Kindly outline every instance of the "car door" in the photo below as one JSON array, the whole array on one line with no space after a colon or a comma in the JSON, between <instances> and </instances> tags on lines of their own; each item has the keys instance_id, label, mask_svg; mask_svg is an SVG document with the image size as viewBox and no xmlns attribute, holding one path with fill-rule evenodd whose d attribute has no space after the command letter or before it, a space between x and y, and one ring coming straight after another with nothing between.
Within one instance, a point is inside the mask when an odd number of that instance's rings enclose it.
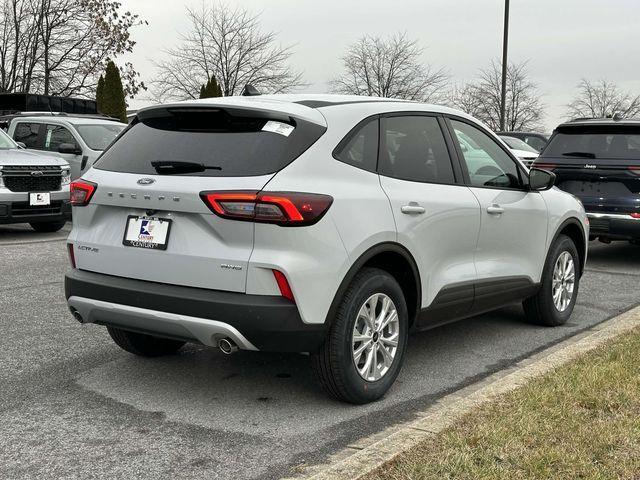
<instances>
[{"instance_id":1,"label":"car door","mask_svg":"<svg viewBox=\"0 0 640 480\"><path fill-rule=\"evenodd\" d=\"M79 142L68 128L62 125L46 124L45 129L43 150L54 153L68 162L71 169L71 178L75 179L81 176L82 172L83 162L82 150ZM76 153L64 153L59 151L62 144L72 145L76 147Z\"/></svg>"},{"instance_id":2,"label":"car door","mask_svg":"<svg viewBox=\"0 0 640 480\"><path fill-rule=\"evenodd\" d=\"M452 118L447 121L456 144L467 184L478 200L481 210L481 225L475 257L478 280L476 291L477 303L484 295L489 302L491 296L498 303L508 303L508 296L516 297L539 281L546 254L546 242L548 217L546 205L540 193L527 190L525 185L526 173L514 158L486 131L464 119ZM469 150L469 142L473 148Z\"/></svg>"},{"instance_id":3,"label":"car door","mask_svg":"<svg viewBox=\"0 0 640 480\"><path fill-rule=\"evenodd\" d=\"M442 119L435 115L402 113L385 116L381 119L381 128L378 169L382 186L390 201L396 225L398 242L408 248L416 261L421 276L423 314L418 318L418 324L431 324L464 316L470 309L473 299L473 284L477 277L474 262L474 254L480 226L480 214L478 200L463 183L461 170L451 159L450 150L453 146L444 139Z\"/></svg>"}]
</instances>

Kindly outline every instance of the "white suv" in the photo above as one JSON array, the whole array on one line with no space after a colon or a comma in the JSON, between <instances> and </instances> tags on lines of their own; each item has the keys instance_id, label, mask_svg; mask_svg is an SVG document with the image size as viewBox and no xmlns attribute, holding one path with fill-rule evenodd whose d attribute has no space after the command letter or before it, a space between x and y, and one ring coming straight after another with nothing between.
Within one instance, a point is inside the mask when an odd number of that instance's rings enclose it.
<instances>
[{"instance_id":1,"label":"white suv","mask_svg":"<svg viewBox=\"0 0 640 480\"><path fill-rule=\"evenodd\" d=\"M391 387L402 365L409 330L429 328L521 301L530 320L545 325L565 324L573 309L587 253L588 224L582 205L572 196L553 188L553 173L526 169L486 127L459 111L424 104L362 97L276 95L201 100L154 107L140 111L124 133L71 189L74 223L68 245L73 269L66 277L66 295L71 311L80 322L105 325L114 341L128 352L148 356L174 353L187 341L218 347L225 353L244 350L309 352L321 383L329 394L348 402L363 403L378 399ZM470 138L484 153L481 162L465 155L458 138Z\"/></svg>"}]
</instances>

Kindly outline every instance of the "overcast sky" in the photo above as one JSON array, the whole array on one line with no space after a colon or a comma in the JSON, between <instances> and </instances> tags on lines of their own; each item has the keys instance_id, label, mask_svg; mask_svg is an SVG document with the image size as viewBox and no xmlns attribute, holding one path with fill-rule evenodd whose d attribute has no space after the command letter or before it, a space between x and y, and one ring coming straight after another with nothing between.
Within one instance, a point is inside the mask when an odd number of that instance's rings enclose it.
<instances>
[{"instance_id":1,"label":"overcast sky","mask_svg":"<svg viewBox=\"0 0 640 480\"><path fill-rule=\"evenodd\" d=\"M253 12L260 13L263 30L278 32L279 41L286 45L295 44L295 53L290 62L304 71L305 81L311 85L305 91L322 93L327 91L326 81L341 71L341 57L347 46L364 34L385 35L401 31L418 40L424 48L424 61L438 68L443 67L452 75L452 83L470 80L493 58L499 59L501 55L503 0L229 0L228 5L239 5ZM516 62L528 60L532 79L538 84L547 108L545 123L550 130L564 118L566 104L570 101L581 78L611 80L624 89L640 93L640 0L511 0L510 59ZM185 31L189 26L184 14L186 6L200 6L201 0L121 0L125 8L139 15L150 24L136 28L132 35L138 44L129 58L147 81L154 77L153 60L162 57L161 49L176 44L180 31ZM132 108L144 105L143 99L130 102Z\"/></svg>"}]
</instances>

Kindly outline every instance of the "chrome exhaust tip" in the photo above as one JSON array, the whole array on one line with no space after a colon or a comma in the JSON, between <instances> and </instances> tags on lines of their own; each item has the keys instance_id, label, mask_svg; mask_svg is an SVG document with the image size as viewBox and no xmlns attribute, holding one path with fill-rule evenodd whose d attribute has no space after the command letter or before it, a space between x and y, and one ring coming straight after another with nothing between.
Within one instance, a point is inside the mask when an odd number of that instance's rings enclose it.
<instances>
[{"instance_id":1,"label":"chrome exhaust tip","mask_svg":"<svg viewBox=\"0 0 640 480\"><path fill-rule=\"evenodd\" d=\"M84 320L82 316L79 311L72 307L69 307L70 311L74 318L80 323L84 323Z\"/></svg>"},{"instance_id":2,"label":"chrome exhaust tip","mask_svg":"<svg viewBox=\"0 0 640 480\"><path fill-rule=\"evenodd\" d=\"M235 342L229 338L223 338L218 341L218 347L222 353L226 355L230 355L238 351L239 349Z\"/></svg>"}]
</instances>

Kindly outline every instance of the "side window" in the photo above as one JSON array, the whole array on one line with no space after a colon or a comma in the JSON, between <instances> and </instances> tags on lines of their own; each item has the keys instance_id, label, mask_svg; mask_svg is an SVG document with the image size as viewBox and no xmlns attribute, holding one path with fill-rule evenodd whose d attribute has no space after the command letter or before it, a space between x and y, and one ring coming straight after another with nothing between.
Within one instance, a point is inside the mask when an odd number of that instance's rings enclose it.
<instances>
[{"instance_id":1,"label":"side window","mask_svg":"<svg viewBox=\"0 0 640 480\"><path fill-rule=\"evenodd\" d=\"M41 149L41 145L38 144L38 140L39 130L41 125L36 123L24 123L20 122L22 123L17 123L13 136L15 141L24 143L28 148L33 149Z\"/></svg>"},{"instance_id":2,"label":"side window","mask_svg":"<svg viewBox=\"0 0 640 480\"><path fill-rule=\"evenodd\" d=\"M479 129L466 123L451 120L452 125L466 164L470 179L471 186L501 188L521 188L521 183L519 170L514 160L488 135Z\"/></svg>"},{"instance_id":3,"label":"side window","mask_svg":"<svg viewBox=\"0 0 640 480\"><path fill-rule=\"evenodd\" d=\"M541 139L537 137L529 136L525 138L525 142L528 144L532 147L540 152L546 145L546 143Z\"/></svg>"},{"instance_id":4,"label":"side window","mask_svg":"<svg viewBox=\"0 0 640 480\"><path fill-rule=\"evenodd\" d=\"M444 137L437 118L428 116L416 116L395 116L382 119L381 129L382 141L379 170L380 174L390 177L406 180L431 183L454 183L455 179L451 161Z\"/></svg>"},{"instance_id":5,"label":"side window","mask_svg":"<svg viewBox=\"0 0 640 480\"><path fill-rule=\"evenodd\" d=\"M77 145L76 140L68 129L62 126L54 125L47 125L46 128L44 149L48 151L53 151L57 152L60 145L64 143L68 144Z\"/></svg>"},{"instance_id":6,"label":"side window","mask_svg":"<svg viewBox=\"0 0 640 480\"><path fill-rule=\"evenodd\" d=\"M376 172L376 167L378 151L378 137L379 133L378 120L379 119L375 118L363 125L355 132L349 134L347 142L341 142L333 156L340 161L372 172Z\"/></svg>"}]
</instances>

